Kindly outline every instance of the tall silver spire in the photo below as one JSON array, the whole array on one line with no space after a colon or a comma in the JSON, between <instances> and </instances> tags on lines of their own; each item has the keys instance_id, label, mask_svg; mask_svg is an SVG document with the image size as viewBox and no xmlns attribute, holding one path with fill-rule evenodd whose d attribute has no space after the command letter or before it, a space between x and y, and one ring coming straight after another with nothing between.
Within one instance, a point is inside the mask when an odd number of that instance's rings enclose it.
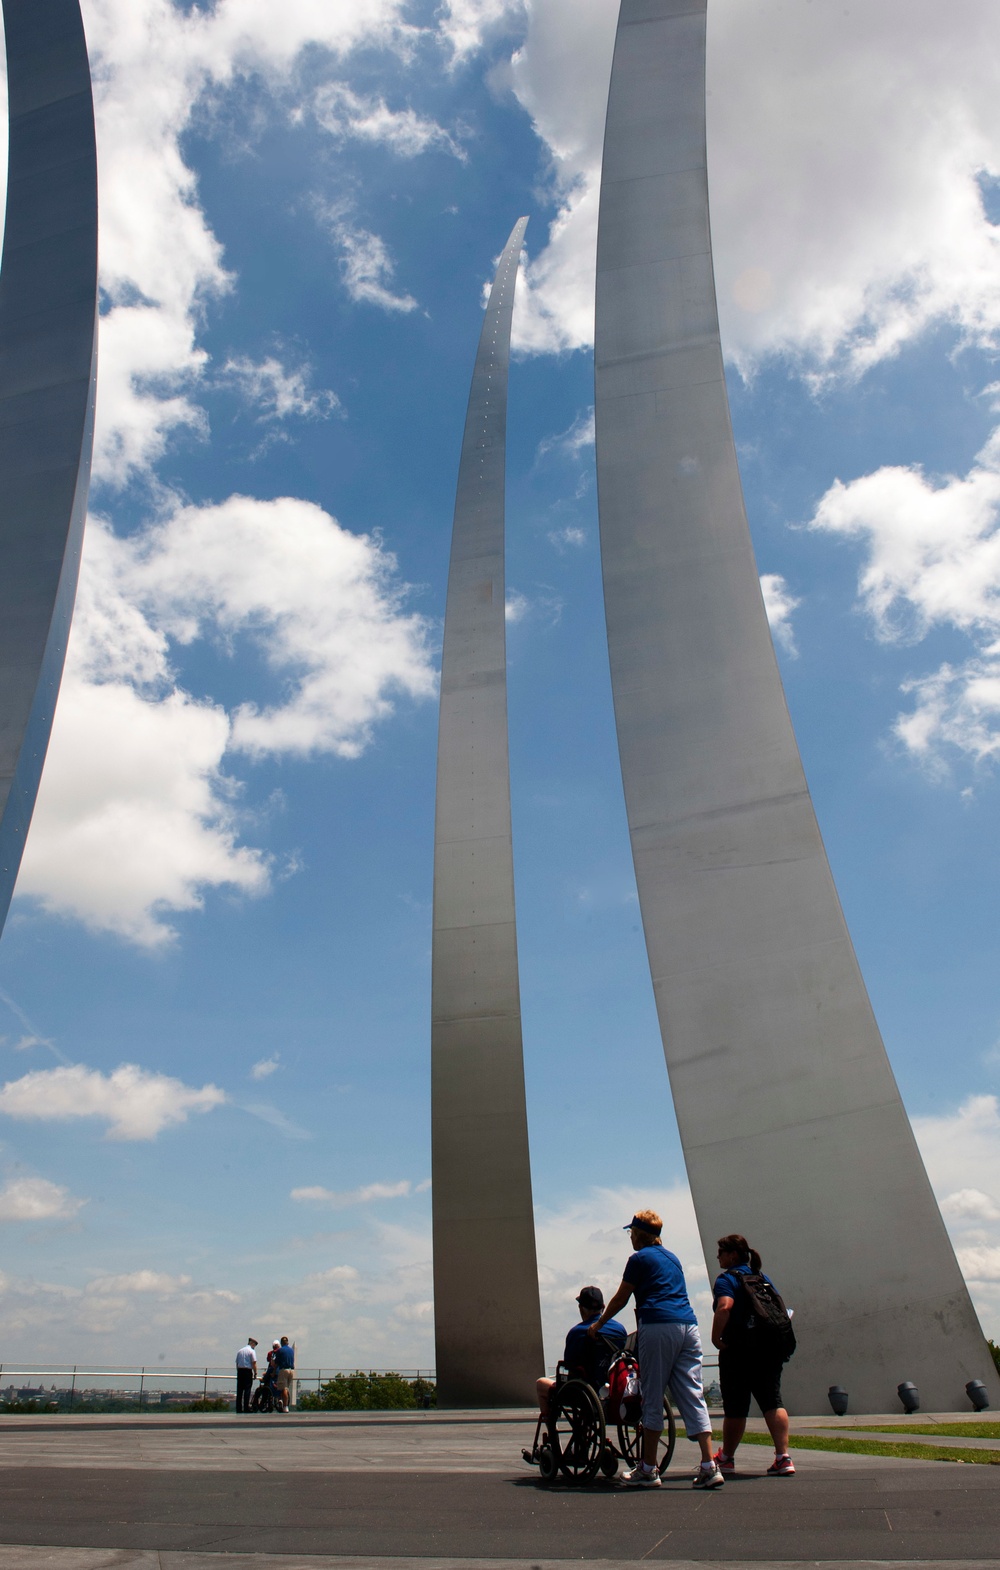
<instances>
[{"instance_id":1,"label":"tall silver spire","mask_svg":"<svg viewBox=\"0 0 1000 1570\"><path fill-rule=\"evenodd\" d=\"M438 1405L485 1406L530 1402L543 1362L524 1085L514 898L506 695L504 536L507 375L514 290L527 218L516 223L499 263L483 326L472 380L457 487L442 660L434 881L432 1039L434 1278Z\"/></svg>"},{"instance_id":2,"label":"tall silver spire","mask_svg":"<svg viewBox=\"0 0 1000 1570\"><path fill-rule=\"evenodd\" d=\"M605 600L619 747L642 916L664 1047L704 1250L711 1271L719 1235L740 1231L755 1245L795 1312L800 1349L786 1371L789 1403L801 1411L823 1411L831 1384L846 1386L854 1411L888 1412L904 1379L917 1383L925 1409L959 1409L968 1379L984 1379L997 1405L998 1381L894 1082L844 921L803 773L769 633L744 508L725 385L713 278L705 139L705 0L622 0L608 109L599 226L596 316L596 433Z\"/></svg>"},{"instance_id":3,"label":"tall silver spire","mask_svg":"<svg viewBox=\"0 0 1000 1570\"><path fill-rule=\"evenodd\" d=\"M97 304L97 171L91 81L78 0L3 0L9 103L9 163L5 229L0 277L0 929L6 918L37 793L61 677L76 588L89 483L95 392Z\"/></svg>"}]
</instances>

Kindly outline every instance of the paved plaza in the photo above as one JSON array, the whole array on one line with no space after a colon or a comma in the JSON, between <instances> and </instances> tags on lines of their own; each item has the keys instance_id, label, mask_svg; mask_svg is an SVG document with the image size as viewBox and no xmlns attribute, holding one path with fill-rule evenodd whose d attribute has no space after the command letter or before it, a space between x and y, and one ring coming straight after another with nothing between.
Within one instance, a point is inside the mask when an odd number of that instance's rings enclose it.
<instances>
[{"instance_id":1,"label":"paved plaza","mask_svg":"<svg viewBox=\"0 0 1000 1570\"><path fill-rule=\"evenodd\" d=\"M341 1414L256 1418L187 1416L0 1418L0 1570L310 1570L496 1570L582 1563L603 1570L652 1561L736 1569L743 1564L890 1566L911 1562L1000 1566L1000 1467L874 1458L797 1450L795 1479L768 1478L769 1449L747 1445L738 1475L712 1494L690 1488L696 1449L681 1438L664 1488L637 1493L601 1480L587 1489L545 1488L519 1455L533 1428L530 1414L495 1413Z\"/></svg>"}]
</instances>

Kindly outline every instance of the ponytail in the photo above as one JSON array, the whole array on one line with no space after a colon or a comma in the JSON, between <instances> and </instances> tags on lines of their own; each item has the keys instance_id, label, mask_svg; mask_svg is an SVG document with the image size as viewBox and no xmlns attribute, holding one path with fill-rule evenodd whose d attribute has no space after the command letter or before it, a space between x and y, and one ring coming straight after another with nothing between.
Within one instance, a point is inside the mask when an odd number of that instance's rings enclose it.
<instances>
[{"instance_id":1,"label":"ponytail","mask_svg":"<svg viewBox=\"0 0 1000 1570\"><path fill-rule=\"evenodd\" d=\"M717 1249L738 1253L740 1265L749 1264L752 1273L757 1274L761 1271L761 1258L758 1252L749 1245L744 1236L737 1234L730 1234L718 1239Z\"/></svg>"}]
</instances>

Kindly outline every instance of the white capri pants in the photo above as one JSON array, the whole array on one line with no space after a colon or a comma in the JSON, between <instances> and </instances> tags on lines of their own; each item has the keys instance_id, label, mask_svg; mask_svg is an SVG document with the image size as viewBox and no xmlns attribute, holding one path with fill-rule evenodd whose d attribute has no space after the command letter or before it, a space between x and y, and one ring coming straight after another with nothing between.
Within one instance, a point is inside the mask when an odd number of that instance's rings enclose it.
<instances>
[{"instance_id":1,"label":"white capri pants","mask_svg":"<svg viewBox=\"0 0 1000 1570\"><path fill-rule=\"evenodd\" d=\"M644 1429L659 1431L664 1427L663 1398L668 1387L682 1419L688 1439L711 1430L711 1422L703 1395L702 1347L698 1325L675 1323L640 1323L638 1329L638 1356L642 1397L642 1420Z\"/></svg>"}]
</instances>

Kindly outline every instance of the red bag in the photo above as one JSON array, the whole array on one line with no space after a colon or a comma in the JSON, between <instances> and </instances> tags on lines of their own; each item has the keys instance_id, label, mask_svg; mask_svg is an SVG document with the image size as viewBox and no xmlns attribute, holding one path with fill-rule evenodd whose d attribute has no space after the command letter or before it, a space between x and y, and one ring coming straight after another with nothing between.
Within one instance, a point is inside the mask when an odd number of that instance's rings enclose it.
<instances>
[{"instance_id":1,"label":"red bag","mask_svg":"<svg viewBox=\"0 0 1000 1570\"><path fill-rule=\"evenodd\" d=\"M609 1392L607 1404L607 1420L616 1424L625 1418L629 1409L626 1403L634 1403L638 1396L638 1362L627 1354L617 1358L609 1371Z\"/></svg>"}]
</instances>

